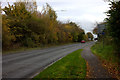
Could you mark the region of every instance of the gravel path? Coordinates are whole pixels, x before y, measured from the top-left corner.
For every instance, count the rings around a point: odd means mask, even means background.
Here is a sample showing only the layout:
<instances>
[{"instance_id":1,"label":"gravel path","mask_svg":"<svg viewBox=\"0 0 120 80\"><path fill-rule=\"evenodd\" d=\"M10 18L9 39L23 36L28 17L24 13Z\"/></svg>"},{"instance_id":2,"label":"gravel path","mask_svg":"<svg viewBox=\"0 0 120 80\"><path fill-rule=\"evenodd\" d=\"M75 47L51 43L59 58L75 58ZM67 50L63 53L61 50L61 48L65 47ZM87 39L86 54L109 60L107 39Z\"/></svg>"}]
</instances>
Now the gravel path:
<instances>
[{"instance_id":1,"label":"gravel path","mask_svg":"<svg viewBox=\"0 0 120 80\"><path fill-rule=\"evenodd\" d=\"M90 49L91 45L90 45L86 47L85 46L82 53L81 54L82 57L87 61L89 66L90 66L90 78L111 78L107 71L107 70L104 69L101 64L98 58L93 54L92 53Z\"/></svg>"}]
</instances>

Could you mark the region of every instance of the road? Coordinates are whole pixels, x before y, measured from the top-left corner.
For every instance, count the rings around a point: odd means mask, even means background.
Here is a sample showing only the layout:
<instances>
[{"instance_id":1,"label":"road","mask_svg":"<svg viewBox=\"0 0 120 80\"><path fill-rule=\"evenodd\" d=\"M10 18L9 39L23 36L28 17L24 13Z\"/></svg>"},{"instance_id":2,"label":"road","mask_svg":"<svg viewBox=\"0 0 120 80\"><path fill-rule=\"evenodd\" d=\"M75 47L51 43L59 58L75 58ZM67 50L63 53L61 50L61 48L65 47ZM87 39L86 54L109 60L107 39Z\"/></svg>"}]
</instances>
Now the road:
<instances>
[{"instance_id":1,"label":"road","mask_svg":"<svg viewBox=\"0 0 120 80\"><path fill-rule=\"evenodd\" d=\"M88 42L86 43L79 43L67 45L56 47L47 48L38 50L26 51L14 54L10 54L2 56L2 77L5 78L30 78L32 77L37 73L41 71L49 65L54 62L58 60L68 54L78 49L84 48L85 47L94 43L95 42Z\"/></svg>"}]
</instances>

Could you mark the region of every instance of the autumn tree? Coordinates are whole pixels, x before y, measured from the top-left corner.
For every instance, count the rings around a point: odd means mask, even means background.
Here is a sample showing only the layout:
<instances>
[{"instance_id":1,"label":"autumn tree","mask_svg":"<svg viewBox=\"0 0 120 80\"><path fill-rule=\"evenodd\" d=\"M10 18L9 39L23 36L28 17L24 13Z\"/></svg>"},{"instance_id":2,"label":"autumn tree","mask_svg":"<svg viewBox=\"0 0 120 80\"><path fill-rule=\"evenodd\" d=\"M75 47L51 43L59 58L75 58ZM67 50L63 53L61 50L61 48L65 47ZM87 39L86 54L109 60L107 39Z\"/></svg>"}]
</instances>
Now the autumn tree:
<instances>
[{"instance_id":1,"label":"autumn tree","mask_svg":"<svg viewBox=\"0 0 120 80\"><path fill-rule=\"evenodd\" d=\"M20 46L32 47L36 47L41 45L56 44L64 43L75 42L79 41L83 39L84 39L84 30L80 28L77 24L73 22L63 23L57 20L57 15L56 13L49 4L46 4L46 6L44 6L41 12L38 12L37 10L36 3L30 3L26 1L24 2L15 2L14 5L10 5L8 2L8 7L3 8L3 10L5 13L5 15L2 15L3 22L3 39L2 39L4 43L3 42L3 46L5 49L7 45L9 49L10 48L13 48L9 46L13 45L20 44Z\"/></svg>"},{"instance_id":2,"label":"autumn tree","mask_svg":"<svg viewBox=\"0 0 120 80\"><path fill-rule=\"evenodd\" d=\"M88 39L91 38L89 39L93 40L93 34L91 32L87 32Z\"/></svg>"},{"instance_id":3,"label":"autumn tree","mask_svg":"<svg viewBox=\"0 0 120 80\"><path fill-rule=\"evenodd\" d=\"M15 5L10 5L8 2L8 7L6 7L2 10L5 12L6 16L9 21L8 23L10 30L11 33L15 35L16 39L17 39L16 42L22 42L23 44L26 43L31 40L29 37L32 37L31 36L31 31L29 27L29 26L26 25L28 24L30 19L31 19L32 15L31 17L32 13L28 11L26 7L26 3L24 2L17 2L15 3L13 4ZM30 39L28 40L27 41L28 38Z\"/></svg>"},{"instance_id":4,"label":"autumn tree","mask_svg":"<svg viewBox=\"0 0 120 80\"><path fill-rule=\"evenodd\" d=\"M93 30L93 34L97 34L98 30L98 28L96 26Z\"/></svg>"},{"instance_id":5,"label":"autumn tree","mask_svg":"<svg viewBox=\"0 0 120 80\"><path fill-rule=\"evenodd\" d=\"M3 19L2 24L2 45L3 49L9 49L10 46L12 46L12 42L16 40L16 39L13 33L10 32L9 23L8 25L9 20L5 18L7 17L4 15L1 17L3 18L2 21Z\"/></svg>"}]
</instances>

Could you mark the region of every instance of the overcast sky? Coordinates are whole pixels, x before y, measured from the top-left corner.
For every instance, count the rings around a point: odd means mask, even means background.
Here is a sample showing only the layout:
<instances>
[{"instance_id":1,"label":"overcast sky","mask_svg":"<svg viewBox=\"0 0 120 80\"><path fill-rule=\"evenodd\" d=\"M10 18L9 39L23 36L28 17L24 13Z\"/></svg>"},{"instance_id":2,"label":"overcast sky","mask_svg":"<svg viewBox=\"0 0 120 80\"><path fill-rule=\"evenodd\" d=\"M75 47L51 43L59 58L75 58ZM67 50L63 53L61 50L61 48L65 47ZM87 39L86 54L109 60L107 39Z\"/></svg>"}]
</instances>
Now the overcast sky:
<instances>
[{"instance_id":1,"label":"overcast sky","mask_svg":"<svg viewBox=\"0 0 120 80\"><path fill-rule=\"evenodd\" d=\"M50 4L50 5L56 12L58 17L57 19L63 22L65 22L69 20L70 21L76 22L79 25L87 32L91 31L92 33L92 31L95 26L95 22L102 22L104 19L105 18L107 17L105 13L103 12L106 12L109 8L109 6L107 2L104 2L104 0L36 0L37 2L37 6L38 6L37 10L40 11L41 11L41 10L44 4L45 5L46 3ZM3 6L6 4L4 3L1 5ZM11 0L7 0L7 1L11 1ZM14 0L12 0L12 1L16 1Z\"/></svg>"}]
</instances>

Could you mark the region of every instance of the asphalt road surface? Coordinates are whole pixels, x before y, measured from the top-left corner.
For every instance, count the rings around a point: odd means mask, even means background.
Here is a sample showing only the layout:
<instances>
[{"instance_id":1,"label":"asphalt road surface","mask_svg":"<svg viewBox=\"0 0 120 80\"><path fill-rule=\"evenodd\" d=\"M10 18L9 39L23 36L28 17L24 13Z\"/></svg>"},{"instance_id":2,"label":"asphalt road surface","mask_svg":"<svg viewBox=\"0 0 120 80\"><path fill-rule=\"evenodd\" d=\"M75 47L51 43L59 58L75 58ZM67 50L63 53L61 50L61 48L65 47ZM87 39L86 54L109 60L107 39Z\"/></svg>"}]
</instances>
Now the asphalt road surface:
<instances>
[{"instance_id":1,"label":"asphalt road surface","mask_svg":"<svg viewBox=\"0 0 120 80\"><path fill-rule=\"evenodd\" d=\"M47 48L38 50L26 51L18 53L5 55L2 56L2 77L5 78L29 78L34 77L35 74L41 71L46 67L52 63L56 61L70 53L78 49L80 49L86 47L86 46L94 44L94 42L89 42L85 43L79 43L67 45L56 47Z\"/></svg>"}]
</instances>

